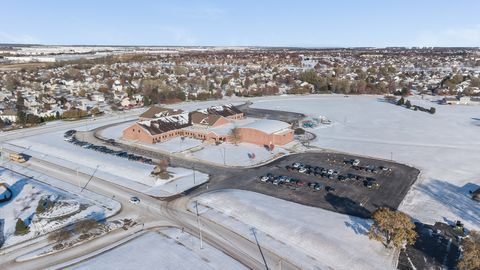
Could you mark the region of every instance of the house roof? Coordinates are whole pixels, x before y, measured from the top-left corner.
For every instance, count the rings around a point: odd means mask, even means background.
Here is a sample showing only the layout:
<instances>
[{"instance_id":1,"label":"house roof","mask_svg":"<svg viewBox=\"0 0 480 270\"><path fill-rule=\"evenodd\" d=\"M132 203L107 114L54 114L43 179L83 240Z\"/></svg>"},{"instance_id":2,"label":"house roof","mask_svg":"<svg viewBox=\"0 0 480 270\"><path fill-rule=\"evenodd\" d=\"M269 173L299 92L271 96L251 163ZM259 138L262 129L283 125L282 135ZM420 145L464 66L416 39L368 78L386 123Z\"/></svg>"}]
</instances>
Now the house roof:
<instances>
[{"instance_id":1,"label":"house roof","mask_svg":"<svg viewBox=\"0 0 480 270\"><path fill-rule=\"evenodd\" d=\"M157 106L153 106L139 116L141 118L149 119L153 119L162 117L166 116L182 114L184 111L182 110L165 108Z\"/></svg>"}]
</instances>

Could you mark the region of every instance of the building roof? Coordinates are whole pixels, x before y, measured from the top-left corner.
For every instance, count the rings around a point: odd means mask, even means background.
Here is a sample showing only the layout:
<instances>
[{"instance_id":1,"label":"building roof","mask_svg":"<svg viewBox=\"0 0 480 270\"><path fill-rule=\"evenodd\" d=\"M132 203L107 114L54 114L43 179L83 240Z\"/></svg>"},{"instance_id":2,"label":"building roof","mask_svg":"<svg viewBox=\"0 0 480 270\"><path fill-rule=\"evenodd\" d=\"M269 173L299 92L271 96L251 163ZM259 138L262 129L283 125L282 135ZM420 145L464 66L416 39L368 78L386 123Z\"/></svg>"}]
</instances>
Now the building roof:
<instances>
[{"instance_id":1,"label":"building roof","mask_svg":"<svg viewBox=\"0 0 480 270\"><path fill-rule=\"evenodd\" d=\"M258 120L239 127L240 128L249 128L258 130L263 132L267 134L271 134L288 129L292 126L291 125L285 122L275 120L259 119Z\"/></svg>"},{"instance_id":2,"label":"building roof","mask_svg":"<svg viewBox=\"0 0 480 270\"><path fill-rule=\"evenodd\" d=\"M217 122L222 116L218 115L206 114L198 111L190 113L191 124L197 124L202 125L211 126Z\"/></svg>"},{"instance_id":3,"label":"building roof","mask_svg":"<svg viewBox=\"0 0 480 270\"><path fill-rule=\"evenodd\" d=\"M179 109L175 109L165 108L158 106L153 106L139 116L139 118L149 119L153 119L162 117L166 116L182 114L184 111Z\"/></svg>"},{"instance_id":4,"label":"building roof","mask_svg":"<svg viewBox=\"0 0 480 270\"><path fill-rule=\"evenodd\" d=\"M140 121L136 123L139 125L152 135L157 135L166 132L179 129L190 126L188 113L183 113L181 114L166 116L151 120Z\"/></svg>"},{"instance_id":5,"label":"building roof","mask_svg":"<svg viewBox=\"0 0 480 270\"><path fill-rule=\"evenodd\" d=\"M206 114L219 115L225 117L241 114L243 112L231 104L226 105L214 106L213 106L206 109L198 110L196 111Z\"/></svg>"}]
</instances>

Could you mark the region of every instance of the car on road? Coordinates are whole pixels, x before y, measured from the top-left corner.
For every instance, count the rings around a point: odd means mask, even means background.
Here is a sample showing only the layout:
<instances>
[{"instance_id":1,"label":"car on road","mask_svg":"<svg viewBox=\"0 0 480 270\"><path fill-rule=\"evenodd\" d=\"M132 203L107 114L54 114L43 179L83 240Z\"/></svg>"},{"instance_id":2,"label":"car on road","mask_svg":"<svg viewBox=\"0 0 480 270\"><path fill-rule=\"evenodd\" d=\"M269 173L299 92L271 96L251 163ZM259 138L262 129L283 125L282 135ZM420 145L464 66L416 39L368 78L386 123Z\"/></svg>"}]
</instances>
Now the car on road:
<instances>
[{"instance_id":1,"label":"car on road","mask_svg":"<svg viewBox=\"0 0 480 270\"><path fill-rule=\"evenodd\" d=\"M134 204L138 204L140 203L140 199L138 197L134 196L130 198L129 201L130 203Z\"/></svg>"}]
</instances>

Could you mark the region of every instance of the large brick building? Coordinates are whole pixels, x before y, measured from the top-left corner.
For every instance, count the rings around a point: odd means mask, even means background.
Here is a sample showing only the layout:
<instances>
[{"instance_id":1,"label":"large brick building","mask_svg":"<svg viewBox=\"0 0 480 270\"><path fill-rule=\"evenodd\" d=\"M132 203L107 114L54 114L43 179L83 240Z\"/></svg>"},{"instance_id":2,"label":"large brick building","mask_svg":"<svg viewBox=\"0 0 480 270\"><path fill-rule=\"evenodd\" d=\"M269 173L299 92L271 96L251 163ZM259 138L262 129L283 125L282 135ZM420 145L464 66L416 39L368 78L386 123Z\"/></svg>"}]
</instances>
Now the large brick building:
<instances>
[{"instance_id":1,"label":"large brick building","mask_svg":"<svg viewBox=\"0 0 480 270\"><path fill-rule=\"evenodd\" d=\"M283 145L293 141L293 131L288 123L279 121L249 118L245 118L242 112L232 105L224 105L222 106L216 106L201 110L197 110L189 113L181 110L174 110L154 106L149 109L140 116L138 122L123 130L123 138L129 140L136 140L148 143L154 143L166 141L176 137L188 137L201 140L209 140L217 142L243 142L261 145Z\"/></svg>"}]
</instances>

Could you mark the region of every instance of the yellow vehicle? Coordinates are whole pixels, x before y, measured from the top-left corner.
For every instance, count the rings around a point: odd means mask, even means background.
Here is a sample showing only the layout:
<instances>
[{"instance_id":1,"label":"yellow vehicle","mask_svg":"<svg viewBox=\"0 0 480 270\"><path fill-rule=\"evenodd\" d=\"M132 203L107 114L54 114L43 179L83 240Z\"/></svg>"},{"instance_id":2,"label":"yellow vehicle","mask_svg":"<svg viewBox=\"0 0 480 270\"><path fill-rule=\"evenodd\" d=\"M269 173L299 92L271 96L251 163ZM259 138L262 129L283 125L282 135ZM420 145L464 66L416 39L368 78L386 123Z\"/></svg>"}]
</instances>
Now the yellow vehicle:
<instances>
[{"instance_id":1,"label":"yellow vehicle","mask_svg":"<svg viewBox=\"0 0 480 270\"><path fill-rule=\"evenodd\" d=\"M10 160L12 160L19 163L23 163L27 161L26 160L24 156L20 154L14 153L13 153L9 155Z\"/></svg>"}]
</instances>

